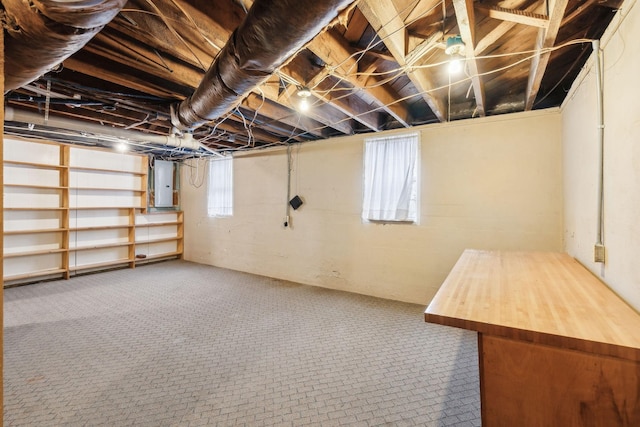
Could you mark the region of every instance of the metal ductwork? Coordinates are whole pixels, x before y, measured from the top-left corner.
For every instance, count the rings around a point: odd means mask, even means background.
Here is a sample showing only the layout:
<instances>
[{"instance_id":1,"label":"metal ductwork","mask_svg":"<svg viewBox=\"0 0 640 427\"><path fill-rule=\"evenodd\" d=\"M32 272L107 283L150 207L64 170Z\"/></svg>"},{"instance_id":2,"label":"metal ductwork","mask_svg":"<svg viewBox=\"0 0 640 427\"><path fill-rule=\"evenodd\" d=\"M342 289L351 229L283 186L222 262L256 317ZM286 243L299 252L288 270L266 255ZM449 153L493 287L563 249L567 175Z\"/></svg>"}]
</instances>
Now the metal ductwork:
<instances>
[{"instance_id":1,"label":"metal ductwork","mask_svg":"<svg viewBox=\"0 0 640 427\"><path fill-rule=\"evenodd\" d=\"M241 25L234 31L229 40L212 63L200 84L192 95L173 109L172 123L175 127L183 130L193 128L220 117L229 111L251 90L265 81L273 72L321 31L353 0L256 0Z\"/></svg>"},{"instance_id":2,"label":"metal ductwork","mask_svg":"<svg viewBox=\"0 0 640 427\"><path fill-rule=\"evenodd\" d=\"M3 0L0 15L5 33L5 91L16 89L31 82L55 67L82 47L120 12L127 0Z\"/></svg>"},{"instance_id":3,"label":"metal ductwork","mask_svg":"<svg viewBox=\"0 0 640 427\"><path fill-rule=\"evenodd\" d=\"M170 135L166 136L158 135L146 134L139 132L91 123L82 122L62 117L49 117L47 120L40 114L28 111L5 107L5 121L10 122L17 122L55 128L65 129L95 135L98 140L101 135L110 137L123 139L141 144L151 144L169 147L184 148L197 151L201 149L210 152L211 150L193 138L192 134L186 133L182 136Z\"/></svg>"}]
</instances>

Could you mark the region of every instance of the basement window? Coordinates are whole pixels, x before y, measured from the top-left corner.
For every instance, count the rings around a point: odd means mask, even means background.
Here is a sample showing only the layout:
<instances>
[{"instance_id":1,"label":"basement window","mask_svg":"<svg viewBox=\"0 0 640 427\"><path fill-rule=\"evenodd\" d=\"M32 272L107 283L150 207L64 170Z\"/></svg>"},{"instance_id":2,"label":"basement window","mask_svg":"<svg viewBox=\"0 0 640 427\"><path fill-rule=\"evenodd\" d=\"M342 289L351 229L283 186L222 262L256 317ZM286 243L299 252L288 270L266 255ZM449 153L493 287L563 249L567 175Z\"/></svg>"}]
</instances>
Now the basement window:
<instances>
[{"instance_id":1,"label":"basement window","mask_svg":"<svg viewBox=\"0 0 640 427\"><path fill-rule=\"evenodd\" d=\"M208 217L230 217L233 213L233 157L229 156L224 158L218 158L210 160L209 165L208 196Z\"/></svg>"},{"instance_id":2,"label":"basement window","mask_svg":"<svg viewBox=\"0 0 640 427\"><path fill-rule=\"evenodd\" d=\"M367 221L402 223L416 223L418 216L418 165L419 141L418 134L406 134L404 135L366 139L364 154L364 189L362 218Z\"/></svg>"}]
</instances>

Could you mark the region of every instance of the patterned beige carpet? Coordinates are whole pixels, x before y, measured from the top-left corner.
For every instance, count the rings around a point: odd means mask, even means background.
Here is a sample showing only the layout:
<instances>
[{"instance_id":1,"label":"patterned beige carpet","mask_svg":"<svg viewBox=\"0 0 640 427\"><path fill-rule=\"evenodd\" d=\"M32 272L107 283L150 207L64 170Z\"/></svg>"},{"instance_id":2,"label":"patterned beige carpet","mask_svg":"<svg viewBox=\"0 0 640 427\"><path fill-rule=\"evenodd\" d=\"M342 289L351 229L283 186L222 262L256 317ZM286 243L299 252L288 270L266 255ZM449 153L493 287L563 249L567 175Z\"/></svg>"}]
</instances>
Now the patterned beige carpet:
<instances>
[{"instance_id":1,"label":"patterned beige carpet","mask_svg":"<svg viewBox=\"0 0 640 427\"><path fill-rule=\"evenodd\" d=\"M4 426L287 426L480 426L479 395L476 338L474 333L424 323L421 306L302 285L180 261L171 261L129 270L120 270L5 290L5 402Z\"/></svg>"}]
</instances>

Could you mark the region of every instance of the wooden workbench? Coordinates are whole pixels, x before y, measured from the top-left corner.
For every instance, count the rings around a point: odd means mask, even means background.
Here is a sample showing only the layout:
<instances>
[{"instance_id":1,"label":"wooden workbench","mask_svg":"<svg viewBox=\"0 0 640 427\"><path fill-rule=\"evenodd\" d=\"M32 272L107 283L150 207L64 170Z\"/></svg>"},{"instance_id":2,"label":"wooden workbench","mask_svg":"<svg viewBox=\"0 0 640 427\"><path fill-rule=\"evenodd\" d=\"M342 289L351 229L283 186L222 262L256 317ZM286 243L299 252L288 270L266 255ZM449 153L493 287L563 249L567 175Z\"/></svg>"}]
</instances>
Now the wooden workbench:
<instances>
[{"instance_id":1,"label":"wooden workbench","mask_svg":"<svg viewBox=\"0 0 640 427\"><path fill-rule=\"evenodd\" d=\"M640 315L630 307L597 278L567 254L551 253L502 252L466 250L458 261L426 310L424 319L428 322L477 331L479 356L482 420L483 427L504 426L563 426L640 426Z\"/></svg>"}]
</instances>

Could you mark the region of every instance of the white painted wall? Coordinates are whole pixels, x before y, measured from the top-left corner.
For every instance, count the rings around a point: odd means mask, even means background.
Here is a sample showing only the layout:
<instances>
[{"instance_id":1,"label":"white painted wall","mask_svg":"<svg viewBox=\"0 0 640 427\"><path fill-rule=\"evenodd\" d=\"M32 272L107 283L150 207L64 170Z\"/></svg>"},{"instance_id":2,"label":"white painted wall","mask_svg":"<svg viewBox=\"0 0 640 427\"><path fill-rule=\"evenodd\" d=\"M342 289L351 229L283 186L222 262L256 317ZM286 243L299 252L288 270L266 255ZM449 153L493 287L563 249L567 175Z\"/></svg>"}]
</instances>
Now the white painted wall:
<instances>
[{"instance_id":1,"label":"white painted wall","mask_svg":"<svg viewBox=\"0 0 640 427\"><path fill-rule=\"evenodd\" d=\"M640 6L633 6L634 1L626 1L602 39L604 67L605 152L604 158L605 222L604 240L606 251L606 265L593 263L593 251L596 240L597 224L598 143L597 138L597 105L595 71L592 57L572 89L562 109L565 231L566 251L603 279L608 285L634 307L640 311L640 87L638 80L640 64Z\"/></svg>"},{"instance_id":2,"label":"white painted wall","mask_svg":"<svg viewBox=\"0 0 640 427\"><path fill-rule=\"evenodd\" d=\"M421 136L421 216L419 225L386 225L362 223L361 216L363 135L305 144L293 150L292 195L299 194L306 203L291 215L292 228L284 229L287 170L286 149L241 155L235 157L235 205L233 218L208 218L206 212L206 183L199 188L189 184L189 175L204 174L204 169L183 168L181 196L185 215L185 256L187 260L308 284L423 304L428 303L461 253L466 248L518 250L562 250L561 116L559 110L518 114L427 126L415 129Z\"/></svg>"}]
</instances>

